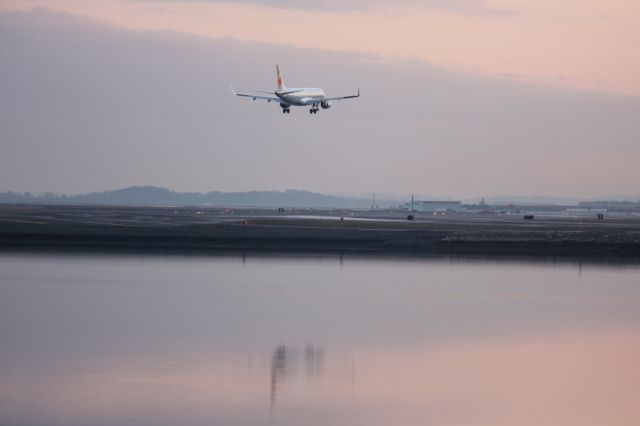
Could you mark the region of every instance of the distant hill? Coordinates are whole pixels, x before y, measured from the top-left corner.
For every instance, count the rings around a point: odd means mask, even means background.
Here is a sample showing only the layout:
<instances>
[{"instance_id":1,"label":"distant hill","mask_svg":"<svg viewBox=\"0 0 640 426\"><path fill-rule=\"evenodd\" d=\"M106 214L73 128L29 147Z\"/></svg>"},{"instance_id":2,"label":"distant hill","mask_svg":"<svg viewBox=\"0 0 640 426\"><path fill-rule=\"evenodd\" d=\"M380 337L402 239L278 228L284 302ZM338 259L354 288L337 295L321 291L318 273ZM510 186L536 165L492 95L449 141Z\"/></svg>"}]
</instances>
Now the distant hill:
<instances>
[{"instance_id":1,"label":"distant hill","mask_svg":"<svg viewBox=\"0 0 640 426\"><path fill-rule=\"evenodd\" d=\"M300 190L272 191L230 192L187 193L175 192L162 187L146 186L133 186L127 188L110 191L98 192L70 196L51 193L38 194L7 192L0 193L0 203L53 203L131 205L200 205L246 207L286 207L309 208L366 208L371 206L371 199L348 197L340 197ZM379 207L386 207L400 203L387 200L379 203Z\"/></svg>"},{"instance_id":2,"label":"distant hill","mask_svg":"<svg viewBox=\"0 0 640 426\"><path fill-rule=\"evenodd\" d=\"M214 191L205 193L193 192L175 192L163 187L147 186L132 186L121 189L68 196L49 192L34 194L30 193L0 192L0 203L82 204L125 205L148 205L155 206L166 205L177 206L181 205L239 207L262 207L269 208L284 207L307 208L371 208L372 198L355 195L329 195L301 190L232 192L224 192ZM616 202L614 197L604 197L596 201L584 201L574 198L507 196L499 196L486 198L489 205L502 205L507 204L528 205L585 206L615 209L637 209L640 203L630 202L630 197L620 196ZM409 196L398 196L399 200L394 200L389 196L377 195L375 203L380 208L395 207L406 203ZM465 201L469 204L476 204L478 199Z\"/></svg>"}]
</instances>

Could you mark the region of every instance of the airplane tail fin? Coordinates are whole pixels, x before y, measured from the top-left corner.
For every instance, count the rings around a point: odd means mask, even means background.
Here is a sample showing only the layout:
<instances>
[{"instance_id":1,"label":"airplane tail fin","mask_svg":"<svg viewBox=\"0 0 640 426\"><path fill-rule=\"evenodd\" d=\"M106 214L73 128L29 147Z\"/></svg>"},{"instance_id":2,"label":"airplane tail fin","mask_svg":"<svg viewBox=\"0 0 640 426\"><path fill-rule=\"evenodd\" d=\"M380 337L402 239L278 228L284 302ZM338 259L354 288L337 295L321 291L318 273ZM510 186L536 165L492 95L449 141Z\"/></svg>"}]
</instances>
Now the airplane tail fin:
<instances>
[{"instance_id":1,"label":"airplane tail fin","mask_svg":"<svg viewBox=\"0 0 640 426\"><path fill-rule=\"evenodd\" d=\"M279 65L276 65L277 77L277 92L282 92L286 91L286 87L283 80L282 75L280 71Z\"/></svg>"}]
</instances>

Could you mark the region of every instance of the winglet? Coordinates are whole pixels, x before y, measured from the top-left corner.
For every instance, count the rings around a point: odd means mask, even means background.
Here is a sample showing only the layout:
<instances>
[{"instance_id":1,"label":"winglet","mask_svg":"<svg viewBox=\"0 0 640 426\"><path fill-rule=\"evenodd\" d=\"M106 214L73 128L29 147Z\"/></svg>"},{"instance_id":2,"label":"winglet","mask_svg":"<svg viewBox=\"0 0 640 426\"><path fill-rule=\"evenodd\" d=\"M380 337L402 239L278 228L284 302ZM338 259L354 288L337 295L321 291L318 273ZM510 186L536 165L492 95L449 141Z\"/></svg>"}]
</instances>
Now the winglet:
<instances>
[{"instance_id":1,"label":"winglet","mask_svg":"<svg viewBox=\"0 0 640 426\"><path fill-rule=\"evenodd\" d=\"M231 91L233 95L237 95L237 94L233 88L234 87L230 86Z\"/></svg>"}]
</instances>

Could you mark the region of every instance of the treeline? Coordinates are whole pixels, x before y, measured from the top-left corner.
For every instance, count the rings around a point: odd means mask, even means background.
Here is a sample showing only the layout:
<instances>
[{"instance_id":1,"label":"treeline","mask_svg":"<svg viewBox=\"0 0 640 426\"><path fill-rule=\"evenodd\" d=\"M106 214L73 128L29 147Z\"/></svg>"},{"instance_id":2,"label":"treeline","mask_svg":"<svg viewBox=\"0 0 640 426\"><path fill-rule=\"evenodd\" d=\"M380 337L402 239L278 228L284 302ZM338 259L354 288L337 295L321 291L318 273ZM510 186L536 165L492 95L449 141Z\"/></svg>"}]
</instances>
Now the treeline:
<instances>
[{"instance_id":1,"label":"treeline","mask_svg":"<svg viewBox=\"0 0 640 426\"><path fill-rule=\"evenodd\" d=\"M577 204L581 208L600 209L604 209L618 211L631 211L640 210L640 202L620 201L590 201L586 202L581 202Z\"/></svg>"}]
</instances>

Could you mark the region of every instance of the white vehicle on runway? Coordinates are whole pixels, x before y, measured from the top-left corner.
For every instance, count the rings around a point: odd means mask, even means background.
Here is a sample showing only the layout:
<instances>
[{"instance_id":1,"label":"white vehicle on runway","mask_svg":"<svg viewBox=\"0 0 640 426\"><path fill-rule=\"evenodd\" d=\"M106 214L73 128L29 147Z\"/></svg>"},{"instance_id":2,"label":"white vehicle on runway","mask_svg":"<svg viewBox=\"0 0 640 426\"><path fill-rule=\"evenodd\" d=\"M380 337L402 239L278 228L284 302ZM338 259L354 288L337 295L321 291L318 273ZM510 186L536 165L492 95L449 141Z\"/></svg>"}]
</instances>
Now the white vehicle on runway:
<instances>
[{"instance_id":1,"label":"white vehicle on runway","mask_svg":"<svg viewBox=\"0 0 640 426\"><path fill-rule=\"evenodd\" d=\"M290 106L310 106L309 114L314 114L318 112L320 108L325 109L329 109L332 105L331 101L342 100L360 97L360 90L354 95L343 96L339 97L327 97L321 88L286 88L278 65L276 65L277 77L277 88L275 92L269 91L255 90L255 92L268 94L273 96L267 96L254 94L236 93L231 86L232 93L237 96L250 98L253 100L265 100L269 103L274 102L278 103L281 108L283 113L290 113Z\"/></svg>"}]
</instances>

